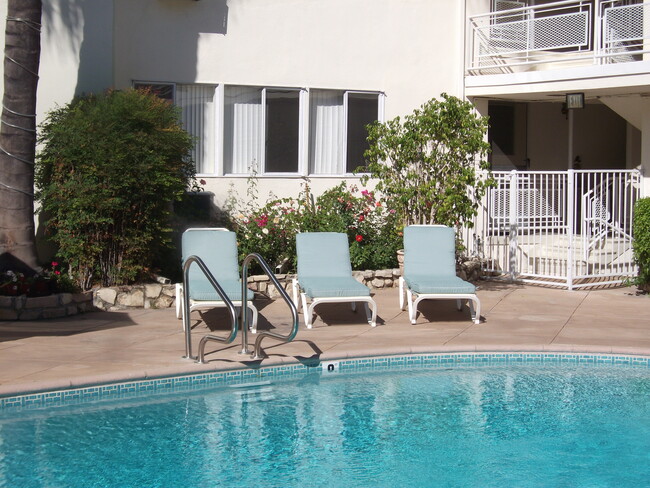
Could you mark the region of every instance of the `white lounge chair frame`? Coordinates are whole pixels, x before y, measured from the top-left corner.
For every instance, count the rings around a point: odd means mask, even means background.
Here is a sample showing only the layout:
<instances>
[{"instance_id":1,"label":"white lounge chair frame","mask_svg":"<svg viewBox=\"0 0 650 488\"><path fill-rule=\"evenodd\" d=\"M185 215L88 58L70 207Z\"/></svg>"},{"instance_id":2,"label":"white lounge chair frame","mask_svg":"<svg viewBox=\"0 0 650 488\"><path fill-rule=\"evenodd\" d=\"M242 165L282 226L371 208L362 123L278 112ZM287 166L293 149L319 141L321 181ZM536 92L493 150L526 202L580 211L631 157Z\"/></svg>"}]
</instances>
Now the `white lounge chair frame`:
<instances>
[{"instance_id":1,"label":"white lounge chair frame","mask_svg":"<svg viewBox=\"0 0 650 488\"><path fill-rule=\"evenodd\" d=\"M292 282L293 298L294 303L299 313L302 306L306 328L311 329L313 325L313 318L315 306L322 303L351 303L352 310L356 312L356 302L363 302L368 322L371 327L376 327L377 305L373 298L369 296L324 297L311 298L311 302L308 302L308 298L305 292L301 290L298 279L294 278ZM298 297L300 294L300 300Z\"/></svg>"},{"instance_id":2,"label":"white lounge chair frame","mask_svg":"<svg viewBox=\"0 0 650 488\"><path fill-rule=\"evenodd\" d=\"M417 307L420 302L424 300L435 299L456 299L457 310L462 311L462 301L467 299L472 321L476 324L480 324L480 310L481 312L480 301L476 294L418 294L411 290L406 283L403 277L399 278L400 309L405 311L407 303L410 323L416 325Z\"/></svg>"},{"instance_id":3,"label":"white lounge chair frame","mask_svg":"<svg viewBox=\"0 0 650 488\"><path fill-rule=\"evenodd\" d=\"M399 284L399 302L401 310L405 310L407 303L408 309L409 319L412 325L416 325L417 307L420 302L424 300L439 299L456 299L456 303L458 311L462 311L462 301L467 299L472 321L476 324L480 324L481 310L480 301L478 297L475 293L423 293L419 294L415 291L411 290L404 278L400 277L398 282ZM431 227L444 228L444 225L416 225L415 227Z\"/></svg>"},{"instance_id":4,"label":"white lounge chair frame","mask_svg":"<svg viewBox=\"0 0 650 488\"><path fill-rule=\"evenodd\" d=\"M190 313L196 310L204 310L216 308L226 308L226 303L220 300L211 301L207 300L196 300L189 298L189 309ZM183 318L183 309L182 305L183 295L183 283L176 283L175 287L176 297L175 301L176 311L176 316L179 320ZM247 307L250 311L252 315L250 329L251 333L255 334L257 331L258 311L251 301L247 299ZM184 232L199 231L221 231L230 232L226 228L189 228ZM242 300L233 300L232 303L236 308L240 309L242 305ZM182 322L183 329L185 329L185 321Z\"/></svg>"}]
</instances>

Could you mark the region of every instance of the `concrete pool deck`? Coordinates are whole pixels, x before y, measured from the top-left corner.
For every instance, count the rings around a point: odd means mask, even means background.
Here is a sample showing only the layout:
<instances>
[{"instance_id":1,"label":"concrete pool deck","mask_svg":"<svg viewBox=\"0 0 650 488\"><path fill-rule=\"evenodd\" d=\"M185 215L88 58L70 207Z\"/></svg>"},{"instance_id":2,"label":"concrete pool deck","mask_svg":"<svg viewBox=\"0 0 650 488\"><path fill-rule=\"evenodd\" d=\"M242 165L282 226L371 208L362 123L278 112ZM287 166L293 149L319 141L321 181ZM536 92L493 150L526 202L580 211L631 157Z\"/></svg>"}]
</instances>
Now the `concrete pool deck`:
<instances>
[{"instance_id":1,"label":"concrete pool deck","mask_svg":"<svg viewBox=\"0 0 650 488\"><path fill-rule=\"evenodd\" d=\"M94 312L66 318L34 322L0 322L0 396L149 378L300 362L311 362L356 357L434 352L515 351L593 352L650 356L650 296L638 295L635 287L572 291L496 282L481 282L477 293L481 301L482 322L476 325L471 322L467 308L458 313L454 301L423 301L416 325L410 325L407 312L399 309L397 288L377 290L374 295L378 305L378 327L370 328L362 312L352 313L348 304L319 305L313 329L307 330L300 314L300 331L292 343L283 344L266 337L262 344L268 358L260 362L241 354L241 335L231 344L210 342L206 348L208 364L199 364L183 358L185 351L184 333L173 309L134 310L121 312ZM262 299L255 302L260 312L258 330L274 329L284 333L290 329L290 315L283 301ZM199 339L206 334L224 335L229 324L222 308L205 313L193 312L193 353L197 354ZM252 348L256 335L248 334L248 341Z\"/></svg>"}]
</instances>

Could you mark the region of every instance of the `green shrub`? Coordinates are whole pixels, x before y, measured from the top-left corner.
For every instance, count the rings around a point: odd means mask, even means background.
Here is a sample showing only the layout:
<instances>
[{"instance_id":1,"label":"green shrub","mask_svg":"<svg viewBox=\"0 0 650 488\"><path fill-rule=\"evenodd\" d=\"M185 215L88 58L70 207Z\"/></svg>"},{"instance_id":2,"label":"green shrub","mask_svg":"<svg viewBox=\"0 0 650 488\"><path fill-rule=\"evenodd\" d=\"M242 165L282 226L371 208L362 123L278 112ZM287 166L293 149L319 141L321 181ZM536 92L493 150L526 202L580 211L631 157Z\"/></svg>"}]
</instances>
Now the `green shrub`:
<instances>
[{"instance_id":1,"label":"green shrub","mask_svg":"<svg viewBox=\"0 0 650 488\"><path fill-rule=\"evenodd\" d=\"M398 213L404 225L417 224L440 224L456 227L473 225L472 218L477 215L478 203L493 181L490 177L483 178L477 170L489 170L489 164L486 157L490 147L485 138L488 127L488 119L478 115L471 103L443 93L440 100L432 99L402 119L397 117L384 123L376 122L368 126L368 149L364 154L368 164L361 181L365 184L371 178L377 180L376 188Z\"/></svg>"},{"instance_id":2,"label":"green shrub","mask_svg":"<svg viewBox=\"0 0 650 488\"><path fill-rule=\"evenodd\" d=\"M637 283L641 288L650 291L650 197L637 200L634 209L634 214L633 229L634 237L633 246L635 259L639 269Z\"/></svg>"},{"instance_id":3,"label":"green shrub","mask_svg":"<svg viewBox=\"0 0 650 488\"><path fill-rule=\"evenodd\" d=\"M169 216L173 201L181 198L189 185L194 183L194 166L189 157L193 139L180 127L178 109L147 91L125 90L81 97L49 113L41 128L39 142L44 147L37 157L36 176L37 199L41 205L47 233L59 247L58 254L68 263L70 273L84 290L96 283L107 286L129 283L150 271L151 261L169 242Z\"/></svg>"}]
</instances>

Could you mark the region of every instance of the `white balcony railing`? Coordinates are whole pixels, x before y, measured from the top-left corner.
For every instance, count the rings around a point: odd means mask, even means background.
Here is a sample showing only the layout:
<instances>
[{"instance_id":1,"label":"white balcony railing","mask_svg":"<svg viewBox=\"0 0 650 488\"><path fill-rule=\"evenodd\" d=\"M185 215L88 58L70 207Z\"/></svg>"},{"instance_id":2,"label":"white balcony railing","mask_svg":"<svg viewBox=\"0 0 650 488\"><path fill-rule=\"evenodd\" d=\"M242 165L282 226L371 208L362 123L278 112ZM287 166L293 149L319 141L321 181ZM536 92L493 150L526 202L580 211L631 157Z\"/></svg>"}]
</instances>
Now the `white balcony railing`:
<instances>
[{"instance_id":1,"label":"white balcony railing","mask_svg":"<svg viewBox=\"0 0 650 488\"><path fill-rule=\"evenodd\" d=\"M595 5L591 0L568 0L530 7L515 8L469 17L467 69L468 75L505 73L541 69L540 65L551 63L578 64L603 64L640 61L650 50L650 3L624 5L618 0L602 0Z\"/></svg>"}]
</instances>

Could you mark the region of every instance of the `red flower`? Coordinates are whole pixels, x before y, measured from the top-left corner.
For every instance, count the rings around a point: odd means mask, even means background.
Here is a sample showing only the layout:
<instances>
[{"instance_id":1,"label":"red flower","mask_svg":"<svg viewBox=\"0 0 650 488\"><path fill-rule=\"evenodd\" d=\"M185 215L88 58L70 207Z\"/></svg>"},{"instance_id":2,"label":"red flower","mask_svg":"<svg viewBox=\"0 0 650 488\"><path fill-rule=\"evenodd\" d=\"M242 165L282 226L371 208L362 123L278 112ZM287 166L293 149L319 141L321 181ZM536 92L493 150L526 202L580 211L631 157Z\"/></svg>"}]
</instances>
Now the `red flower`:
<instances>
[{"instance_id":1,"label":"red flower","mask_svg":"<svg viewBox=\"0 0 650 488\"><path fill-rule=\"evenodd\" d=\"M358 220L360 221L364 221L365 218L363 214L361 214L360 216L359 214Z\"/></svg>"},{"instance_id":2,"label":"red flower","mask_svg":"<svg viewBox=\"0 0 650 488\"><path fill-rule=\"evenodd\" d=\"M62 273L60 271L56 271L54 272L56 275L60 275Z\"/></svg>"},{"instance_id":3,"label":"red flower","mask_svg":"<svg viewBox=\"0 0 650 488\"><path fill-rule=\"evenodd\" d=\"M363 236L361 235L356 235L356 238L355 238L357 242L361 242L363 240Z\"/></svg>"},{"instance_id":4,"label":"red flower","mask_svg":"<svg viewBox=\"0 0 650 488\"><path fill-rule=\"evenodd\" d=\"M51 264L52 267L55 267L59 265L59 263L55 261L54 260Z\"/></svg>"}]
</instances>

